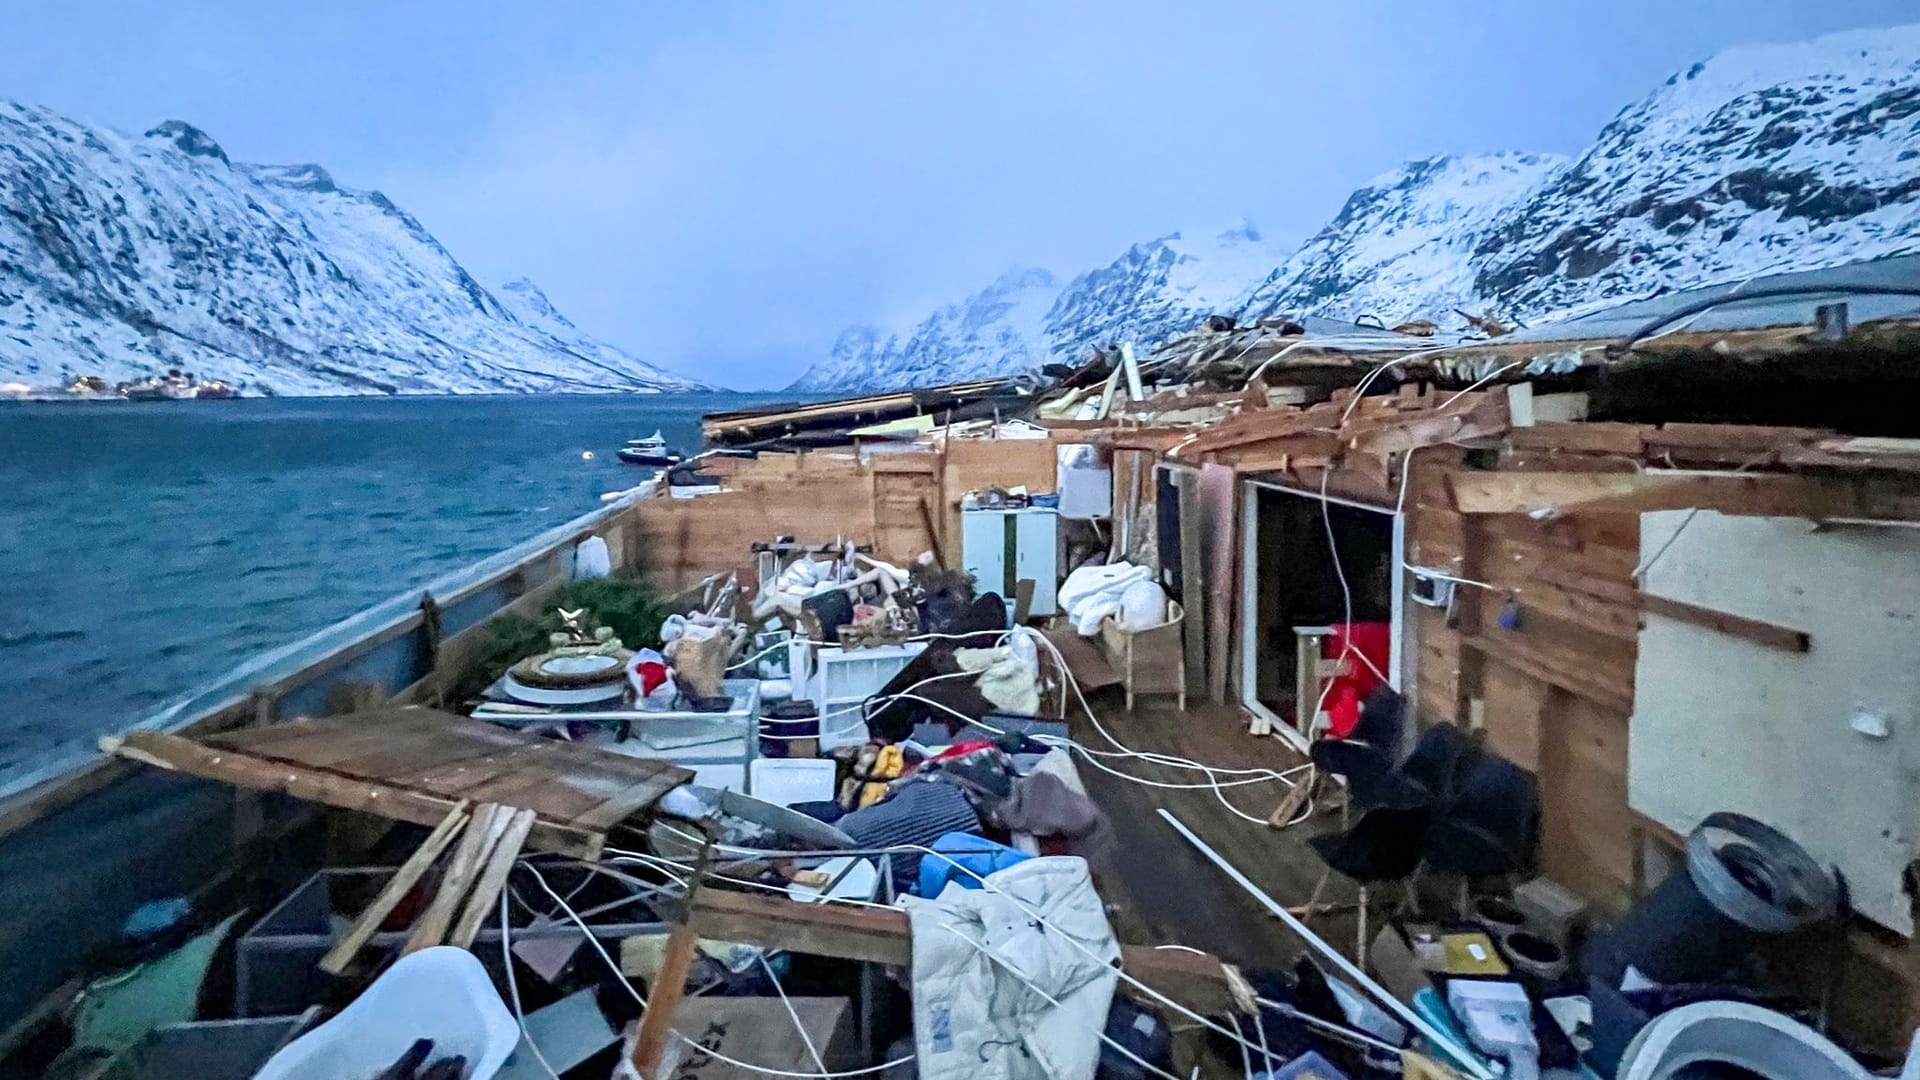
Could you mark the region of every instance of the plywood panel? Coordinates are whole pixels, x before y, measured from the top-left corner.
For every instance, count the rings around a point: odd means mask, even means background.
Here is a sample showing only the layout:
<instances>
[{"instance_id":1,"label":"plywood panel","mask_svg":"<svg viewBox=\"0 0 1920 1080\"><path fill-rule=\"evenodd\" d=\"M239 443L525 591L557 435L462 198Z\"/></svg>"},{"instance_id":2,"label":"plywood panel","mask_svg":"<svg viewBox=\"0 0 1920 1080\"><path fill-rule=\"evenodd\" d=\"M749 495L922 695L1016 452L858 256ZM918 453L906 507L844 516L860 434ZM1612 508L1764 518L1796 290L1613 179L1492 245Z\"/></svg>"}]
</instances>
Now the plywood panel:
<instances>
[{"instance_id":1,"label":"plywood panel","mask_svg":"<svg viewBox=\"0 0 1920 1080\"><path fill-rule=\"evenodd\" d=\"M1539 780L1542 794L1542 868L1552 878L1603 906L1619 912L1631 903L1633 882L1633 820L1627 802L1628 717L1555 688L1547 691L1541 705Z\"/></svg>"},{"instance_id":2,"label":"plywood panel","mask_svg":"<svg viewBox=\"0 0 1920 1080\"><path fill-rule=\"evenodd\" d=\"M1540 768L1541 712L1552 688L1502 663L1492 662L1487 665L1481 690L1484 707L1483 714L1488 748L1530 771L1538 773Z\"/></svg>"},{"instance_id":3,"label":"plywood panel","mask_svg":"<svg viewBox=\"0 0 1920 1080\"><path fill-rule=\"evenodd\" d=\"M1809 632L1811 651L1794 654L1650 613L1641 636L1631 775L1633 806L1667 827L1684 833L1708 812L1725 809L1751 814L1786 832L1824 863L1836 863L1847 874L1855 907L1879 923L1904 934L1913 928L1900 874L1920 850L1920 674L1920 532L1898 528L1814 529L1802 520L1731 517L1704 511L1694 516L1647 574L1646 589L1656 595ZM1689 514L1647 514L1645 545L1658 551Z\"/></svg>"}]
</instances>

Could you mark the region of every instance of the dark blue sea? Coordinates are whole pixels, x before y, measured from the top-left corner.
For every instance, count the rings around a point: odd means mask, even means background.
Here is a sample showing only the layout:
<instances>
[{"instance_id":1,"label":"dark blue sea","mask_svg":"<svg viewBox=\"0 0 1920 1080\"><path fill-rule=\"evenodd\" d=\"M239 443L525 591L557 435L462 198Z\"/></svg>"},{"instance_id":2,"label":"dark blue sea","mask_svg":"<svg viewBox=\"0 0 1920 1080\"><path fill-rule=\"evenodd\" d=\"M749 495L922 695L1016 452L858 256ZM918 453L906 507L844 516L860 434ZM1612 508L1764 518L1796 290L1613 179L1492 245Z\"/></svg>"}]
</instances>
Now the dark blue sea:
<instances>
[{"instance_id":1,"label":"dark blue sea","mask_svg":"<svg viewBox=\"0 0 1920 1080\"><path fill-rule=\"evenodd\" d=\"M290 399L132 403L7 403L0 408L0 774L128 725L144 714L271 648L285 645L375 603L507 548L600 505L600 494L633 485L653 472L616 461L622 442L660 430L676 449L697 450L699 416L772 398L703 394L660 396Z\"/></svg>"}]
</instances>

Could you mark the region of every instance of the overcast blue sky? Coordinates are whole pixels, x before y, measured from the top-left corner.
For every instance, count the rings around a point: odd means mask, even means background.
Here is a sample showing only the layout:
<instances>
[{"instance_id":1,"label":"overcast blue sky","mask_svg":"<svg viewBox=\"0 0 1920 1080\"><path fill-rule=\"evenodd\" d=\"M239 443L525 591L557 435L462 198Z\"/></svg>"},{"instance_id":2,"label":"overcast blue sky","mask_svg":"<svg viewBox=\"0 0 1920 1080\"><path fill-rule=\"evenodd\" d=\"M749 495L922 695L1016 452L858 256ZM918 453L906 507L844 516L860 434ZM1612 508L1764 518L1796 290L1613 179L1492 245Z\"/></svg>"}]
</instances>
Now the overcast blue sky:
<instances>
[{"instance_id":1,"label":"overcast blue sky","mask_svg":"<svg viewBox=\"0 0 1920 1080\"><path fill-rule=\"evenodd\" d=\"M178 117L208 130L236 160L323 163L343 185L378 188L415 214L483 281L530 276L582 327L667 366L739 387L784 386L853 322L912 320L1023 263L1070 275L1110 260L1133 242L1178 229L1216 228L1247 214L1269 234L1300 240L1328 219L1354 187L1403 161L1445 151L1580 150L1615 112L1673 72L1726 46L1913 20L1915 0L1324 0L1320 2L647 4L619 2L193 2L189 0L0 0L0 93L129 131Z\"/></svg>"}]
</instances>

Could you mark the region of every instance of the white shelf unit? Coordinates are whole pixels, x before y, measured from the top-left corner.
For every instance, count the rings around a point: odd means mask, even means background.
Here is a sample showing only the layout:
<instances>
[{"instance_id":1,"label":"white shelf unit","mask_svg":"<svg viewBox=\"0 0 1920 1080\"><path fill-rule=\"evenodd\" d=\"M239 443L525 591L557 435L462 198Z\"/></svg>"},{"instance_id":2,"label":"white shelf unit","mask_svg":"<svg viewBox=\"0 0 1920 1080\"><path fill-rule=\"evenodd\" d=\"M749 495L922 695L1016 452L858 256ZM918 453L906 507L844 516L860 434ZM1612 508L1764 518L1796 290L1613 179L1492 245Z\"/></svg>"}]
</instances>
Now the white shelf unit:
<instances>
[{"instance_id":1,"label":"white shelf unit","mask_svg":"<svg viewBox=\"0 0 1920 1080\"><path fill-rule=\"evenodd\" d=\"M823 751L866 742L867 734L857 712L851 710L880 689L926 648L924 641L894 646L879 646L847 650L837 646L813 646L796 642L790 650L794 696L812 701L822 716L820 746Z\"/></svg>"},{"instance_id":2,"label":"white shelf unit","mask_svg":"<svg viewBox=\"0 0 1920 1080\"><path fill-rule=\"evenodd\" d=\"M997 592L1012 606L1017 581L1030 578L1036 584L1028 614L1035 616L1055 615L1058 580L1058 512L1053 508L1032 507L1017 509L984 509L963 511L962 546L963 568L974 577L979 592Z\"/></svg>"}]
</instances>

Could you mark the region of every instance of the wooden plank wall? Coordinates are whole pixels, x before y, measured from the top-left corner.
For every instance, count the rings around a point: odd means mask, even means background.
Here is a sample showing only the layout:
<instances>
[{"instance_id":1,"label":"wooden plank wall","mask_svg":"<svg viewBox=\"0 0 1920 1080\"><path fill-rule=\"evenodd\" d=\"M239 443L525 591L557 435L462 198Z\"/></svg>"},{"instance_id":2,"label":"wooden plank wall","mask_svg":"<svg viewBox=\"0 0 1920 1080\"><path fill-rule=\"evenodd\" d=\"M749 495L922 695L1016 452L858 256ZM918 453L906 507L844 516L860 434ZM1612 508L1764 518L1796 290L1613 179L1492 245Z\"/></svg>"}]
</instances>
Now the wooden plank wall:
<instances>
[{"instance_id":1,"label":"wooden plank wall","mask_svg":"<svg viewBox=\"0 0 1920 1080\"><path fill-rule=\"evenodd\" d=\"M685 589L711 574L738 571L744 584L754 583L752 544L788 534L810 544L845 540L874 546L876 556L903 565L932 547L925 517L931 515L950 563L959 563L960 495L969 490L1023 485L1033 492L1051 492L1055 486L1055 446L1051 439L955 439L940 451L924 447L861 454L848 450L761 454L756 458L717 458L703 464L703 470L722 476L726 492L689 499L655 498L643 500L634 508L632 534L625 539L637 566L668 589Z\"/></svg>"},{"instance_id":2,"label":"wooden plank wall","mask_svg":"<svg viewBox=\"0 0 1920 1080\"><path fill-rule=\"evenodd\" d=\"M1525 515L1461 515L1454 511L1446 475L1462 467L1456 452L1435 447L1415 454L1408 496L1409 561L1495 586L1492 590L1459 585L1452 627L1445 612L1418 606L1416 700L1422 721L1483 726L1489 747L1536 773L1542 792L1543 870L1607 911L1623 911L1633 900L1636 831L1626 797L1627 742L1638 634L1638 611L1567 589L1564 581L1583 578L1630 587L1639 552L1637 516L1628 514L1587 514L1540 522ZM1523 451L1505 455L1502 470L1538 467ZM1569 469L1567 455L1555 455L1553 468ZM1609 468L1602 458L1583 467Z\"/></svg>"},{"instance_id":3,"label":"wooden plank wall","mask_svg":"<svg viewBox=\"0 0 1920 1080\"><path fill-rule=\"evenodd\" d=\"M1619 915L1651 884L1644 855L1660 850L1676 858L1680 839L1629 809L1626 773L1640 615L1634 571L1640 558L1637 514L1585 513L1545 522L1522 515L1460 515L1453 506L1447 475L1463 467L1458 451L1435 446L1416 452L1408 495L1408 561L1495 585L1495 591L1463 586L1452 626L1444 612L1417 607L1416 703L1421 723L1447 721L1483 727L1490 747L1535 772L1542 789L1544 871L1591 901L1602 915ZM1920 949L1856 918L1849 925L1838 977L1831 937L1821 936L1787 945L1766 958L1769 971L1811 1001L1831 992L1833 1028L1852 1046L1898 1058L1920 1016ZM1638 433L1627 424L1573 423L1514 429L1497 465L1501 471L1629 471L1636 467ZM1501 625L1511 599L1518 625ZM1715 434L1696 425L1702 445L1712 445Z\"/></svg>"}]
</instances>

